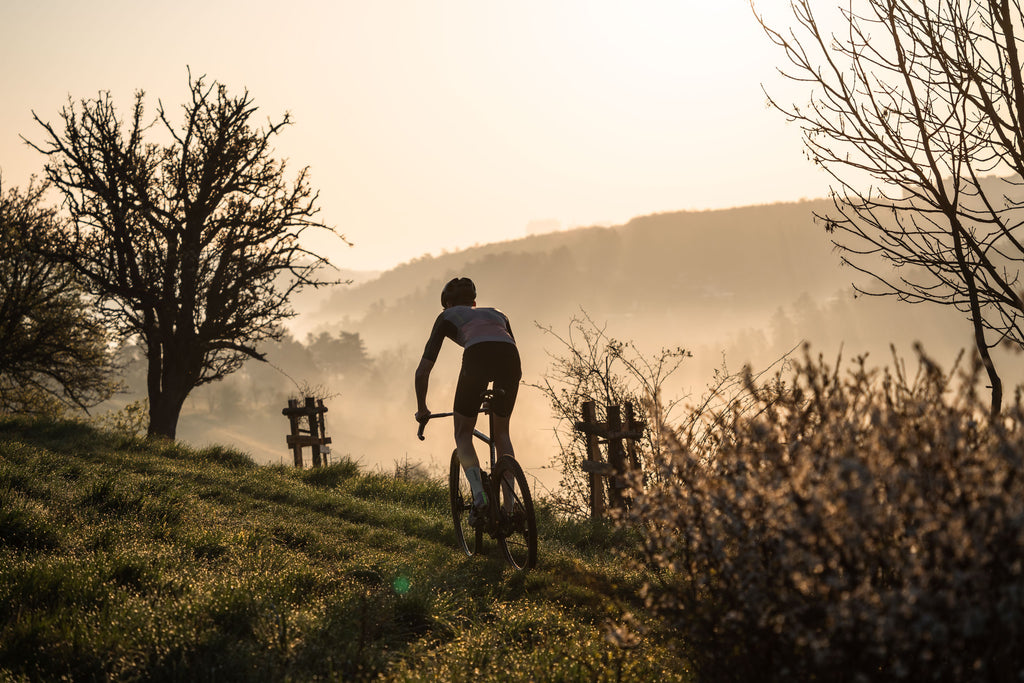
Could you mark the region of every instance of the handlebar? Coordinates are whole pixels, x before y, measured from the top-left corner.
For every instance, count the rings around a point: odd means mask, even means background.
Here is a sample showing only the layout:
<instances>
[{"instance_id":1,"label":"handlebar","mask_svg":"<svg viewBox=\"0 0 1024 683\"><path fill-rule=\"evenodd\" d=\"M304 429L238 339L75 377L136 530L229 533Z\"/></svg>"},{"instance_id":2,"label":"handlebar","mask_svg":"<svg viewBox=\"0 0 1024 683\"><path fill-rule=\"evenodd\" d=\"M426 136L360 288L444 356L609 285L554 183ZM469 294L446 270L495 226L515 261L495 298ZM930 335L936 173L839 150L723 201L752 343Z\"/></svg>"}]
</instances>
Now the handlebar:
<instances>
[{"instance_id":1,"label":"handlebar","mask_svg":"<svg viewBox=\"0 0 1024 683\"><path fill-rule=\"evenodd\" d=\"M419 426L417 434L420 441L425 440L424 431L428 421L435 418L451 417L455 414L451 411L446 413L431 413L426 419L419 422Z\"/></svg>"},{"instance_id":2,"label":"handlebar","mask_svg":"<svg viewBox=\"0 0 1024 683\"><path fill-rule=\"evenodd\" d=\"M425 440L424 432L427 422L432 419L450 417L454 416L454 412L448 412L444 413L432 413L425 419L419 422L419 426L417 434L420 441ZM482 406L478 413L485 413L489 411L489 403L494 396L505 396L505 391L500 390L487 390L481 396Z\"/></svg>"}]
</instances>

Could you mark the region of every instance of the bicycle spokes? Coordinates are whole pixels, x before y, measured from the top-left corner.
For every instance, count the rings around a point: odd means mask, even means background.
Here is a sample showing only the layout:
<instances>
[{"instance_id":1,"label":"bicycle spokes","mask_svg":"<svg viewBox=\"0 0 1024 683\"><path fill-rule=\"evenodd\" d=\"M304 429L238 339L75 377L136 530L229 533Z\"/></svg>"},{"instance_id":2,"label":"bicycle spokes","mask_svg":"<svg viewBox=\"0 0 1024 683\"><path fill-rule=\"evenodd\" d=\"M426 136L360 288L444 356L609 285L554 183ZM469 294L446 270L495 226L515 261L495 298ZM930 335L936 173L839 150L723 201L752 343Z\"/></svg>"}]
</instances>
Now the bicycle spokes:
<instances>
[{"instance_id":1,"label":"bicycle spokes","mask_svg":"<svg viewBox=\"0 0 1024 683\"><path fill-rule=\"evenodd\" d=\"M537 531L532 498L522 469L512 457L504 456L499 459L491 473L482 472L482 477L489 500L486 510L486 523L473 528L470 521L470 513L473 508L473 498L456 453L453 451L449 474L450 503L456 538L460 549L468 556L483 553L483 536L485 531L497 540L504 553L506 559L514 568L522 570L535 566L537 554Z\"/></svg>"},{"instance_id":2,"label":"bicycle spokes","mask_svg":"<svg viewBox=\"0 0 1024 683\"><path fill-rule=\"evenodd\" d=\"M462 551L469 556L482 552L482 530L471 528L469 521L469 513L472 507L472 494L468 483L462 475L462 468L457 456L457 452L453 452L450 465L449 480L450 505L457 543Z\"/></svg>"},{"instance_id":3,"label":"bicycle spokes","mask_svg":"<svg viewBox=\"0 0 1024 683\"><path fill-rule=\"evenodd\" d=\"M500 497L501 503L501 510L507 513L511 514L511 509L514 501L519 501L521 506L521 501L515 487L515 476L513 472L509 471L505 471L504 475L500 478L501 488L501 493Z\"/></svg>"},{"instance_id":4,"label":"bicycle spokes","mask_svg":"<svg viewBox=\"0 0 1024 683\"><path fill-rule=\"evenodd\" d=\"M514 459L504 455L496 464L494 472L494 480L500 483L494 487L494 495L498 497L498 540L509 563L518 569L525 569L535 566L537 554L537 534L535 516L531 495L522 469Z\"/></svg>"}]
</instances>

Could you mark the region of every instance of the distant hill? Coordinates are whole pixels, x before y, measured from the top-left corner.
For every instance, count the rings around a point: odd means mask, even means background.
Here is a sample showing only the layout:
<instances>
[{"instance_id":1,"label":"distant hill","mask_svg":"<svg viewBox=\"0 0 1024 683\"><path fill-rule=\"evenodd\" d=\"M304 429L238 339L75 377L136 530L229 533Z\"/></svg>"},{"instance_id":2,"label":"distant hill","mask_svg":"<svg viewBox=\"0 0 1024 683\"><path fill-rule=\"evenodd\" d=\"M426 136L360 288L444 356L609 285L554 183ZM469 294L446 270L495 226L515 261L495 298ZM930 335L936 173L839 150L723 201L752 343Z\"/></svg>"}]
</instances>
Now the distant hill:
<instances>
[{"instance_id":1,"label":"distant hill","mask_svg":"<svg viewBox=\"0 0 1024 683\"><path fill-rule=\"evenodd\" d=\"M300 330L305 330L305 324L298 321L306 321L317 315L321 307L324 296L324 289L318 289L306 288L299 291L291 300L291 306L298 316L290 322L297 324L288 326ZM379 277L382 271L365 271L350 269L342 269L334 270L326 269L320 274L323 279L345 283L342 287L349 287L362 285Z\"/></svg>"},{"instance_id":2,"label":"distant hill","mask_svg":"<svg viewBox=\"0 0 1024 683\"><path fill-rule=\"evenodd\" d=\"M557 326L582 307L599 319L628 317L663 319L672 314L709 316L716 324L791 302L805 292L829 294L848 285L851 273L843 272L823 229L813 223L812 213L830 206L826 199L712 211L664 213L637 218L622 226L582 228L473 247L456 253L424 257L405 263L367 282L339 290L328 296L314 317L318 326L358 330L373 348L423 337L422 321L436 315L438 294L446 279L464 274L477 281L481 305L497 305L522 324L535 320Z\"/></svg>"},{"instance_id":3,"label":"distant hill","mask_svg":"<svg viewBox=\"0 0 1024 683\"><path fill-rule=\"evenodd\" d=\"M582 309L617 338L636 341L647 349L676 345L699 352L689 367L697 385L727 356L732 367L767 364L805 340L829 355L844 347L853 356L868 350L888 356L890 342L906 354L915 340L950 357L954 350L970 346L969 328L960 313L937 306L903 304L890 297L854 297L851 283L866 276L843 266L827 232L812 217L832 209L832 200L822 199L706 211L685 211L641 216L619 226L581 228L472 247L458 252L418 258L361 283L339 289L323 297L319 310L305 321L312 329L358 331L372 354L394 349L415 360L439 308L439 291L449 278L468 275L477 282L480 305L498 306L510 316L532 378L545 371L552 340L537 329L538 324L562 331Z\"/></svg>"},{"instance_id":4,"label":"distant hill","mask_svg":"<svg viewBox=\"0 0 1024 683\"><path fill-rule=\"evenodd\" d=\"M535 371L543 372L551 340L538 332L534 323L564 330L572 316L583 310L619 338L637 341L649 348L670 345L703 351L691 366L697 378L710 372L727 351L733 367L769 362L805 339L830 355L841 345L856 354L868 348L886 353L890 341L905 347L918 340L946 347L970 346L969 331L957 312L933 306L909 306L888 298L854 298L851 283L864 275L842 266L829 236L812 215L830 210L831 200L821 199L708 211L686 211L641 216L619 226L582 228L473 247L462 251L414 259L361 284L339 289L323 298L320 310L306 321L313 328L359 332L372 352L400 348L416 356L439 309L439 291L449 278L466 275L477 281L480 305L494 305L508 313L525 350L524 357Z\"/></svg>"},{"instance_id":5,"label":"distant hill","mask_svg":"<svg viewBox=\"0 0 1024 683\"><path fill-rule=\"evenodd\" d=\"M516 320L558 325L582 307L599 320L630 320L636 337L692 335L697 327L703 339L748 325L762 325L779 310L799 302L830 305L838 296L852 302L851 283L866 276L843 267L829 236L812 216L833 211L830 198L706 211L682 211L640 216L620 226L580 228L471 247L457 252L415 259L374 277L326 295L307 324L361 332L372 349L390 347L417 339L422 335L414 321L438 309L438 293L448 278L466 275L477 281L481 305L498 305ZM1005 196L1024 201L1021 180L991 176L981 182L991 199ZM844 318L863 316L865 325L882 315L891 302L887 298L883 304L871 303L843 313ZM940 308L918 306L910 316L949 318ZM687 318L666 326L667 318ZM908 307L901 305L897 307L905 317Z\"/></svg>"}]
</instances>

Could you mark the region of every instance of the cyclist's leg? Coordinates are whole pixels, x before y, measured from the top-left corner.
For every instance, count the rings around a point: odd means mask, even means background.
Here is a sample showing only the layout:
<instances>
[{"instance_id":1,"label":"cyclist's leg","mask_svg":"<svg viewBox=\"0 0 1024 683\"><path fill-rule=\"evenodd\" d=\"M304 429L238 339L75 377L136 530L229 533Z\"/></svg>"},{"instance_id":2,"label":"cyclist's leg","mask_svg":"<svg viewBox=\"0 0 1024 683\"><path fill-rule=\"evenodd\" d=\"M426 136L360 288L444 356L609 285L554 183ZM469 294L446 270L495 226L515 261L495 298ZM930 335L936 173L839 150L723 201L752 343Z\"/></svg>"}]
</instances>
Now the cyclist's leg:
<instances>
[{"instance_id":1,"label":"cyclist's leg","mask_svg":"<svg viewBox=\"0 0 1024 683\"><path fill-rule=\"evenodd\" d=\"M453 416L457 454L472 493L474 506L479 506L485 504L487 499L478 457L475 449L473 432L476 421L476 416L466 416L456 412Z\"/></svg>"},{"instance_id":2,"label":"cyclist's leg","mask_svg":"<svg viewBox=\"0 0 1024 683\"><path fill-rule=\"evenodd\" d=\"M492 405L493 427L492 437L499 455L515 456L514 449L510 435L510 419L515 405L521 374L520 360L516 346L507 344L500 344L495 352L492 369L495 390L499 392L497 399ZM513 504L514 475L509 471L502 482L503 493L502 502L504 512L512 514Z\"/></svg>"},{"instance_id":3,"label":"cyclist's leg","mask_svg":"<svg viewBox=\"0 0 1024 683\"><path fill-rule=\"evenodd\" d=\"M475 449L473 431L476 423L481 394L486 387L488 379L483 372L485 368L470 347L463 355L463 361L456 389L454 403L454 425L456 445L459 459L471 488L475 505L483 504L486 500L478 456Z\"/></svg>"},{"instance_id":4,"label":"cyclist's leg","mask_svg":"<svg viewBox=\"0 0 1024 683\"><path fill-rule=\"evenodd\" d=\"M510 435L510 416L502 416L494 413L493 420L493 432L492 437L494 441L497 453L504 455L509 455L515 458L514 449Z\"/></svg>"},{"instance_id":5,"label":"cyclist's leg","mask_svg":"<svg viewBox=\"0 0 1024 683\"><path fill-rule=\"evenodd\" d=\"M492 434L498 454L515 457L514 450L510 435L510 420L515 404L522 373L518 351L513 344L498 344L491 370L493 377L495 390L501 392L492 405L494 434Z\"/></svg>"},{"instance_id":6,"label":"cyclist's leg","mask_svg":"<svg viewBox=\"0 0 1024 683\"><path fill-rule=\"evenodd\" d=\"M468 416L455 412L453 417L454 425L454 433L459 459L464 469L479 468L479 460L475 449L473 432L477 421L476 415Z\"/></svg>"},{"instance_id":7,"label":"cyclist's leg","mask_svg":"<svg viewBox=\"0 0 1024 683\"><path fill-rule=\"evenodd\" d=\"M492 437L499 454L515 457L514 450L510 436L510 416L505 417L493 414L493 430ZM506 473L505 479L501 482L505 493L502 498L504 512L511 513L513 504L512 489L514 482L510 473Z\"/></svg>"}]
</instances>

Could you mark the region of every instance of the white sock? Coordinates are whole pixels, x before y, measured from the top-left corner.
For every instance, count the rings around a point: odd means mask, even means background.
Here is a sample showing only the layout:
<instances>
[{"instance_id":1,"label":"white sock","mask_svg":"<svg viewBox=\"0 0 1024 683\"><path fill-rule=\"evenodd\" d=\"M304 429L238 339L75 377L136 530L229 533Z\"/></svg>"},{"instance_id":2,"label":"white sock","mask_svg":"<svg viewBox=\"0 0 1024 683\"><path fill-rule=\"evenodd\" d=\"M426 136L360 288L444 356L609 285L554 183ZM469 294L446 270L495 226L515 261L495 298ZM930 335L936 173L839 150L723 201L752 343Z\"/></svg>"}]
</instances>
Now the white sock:
<instances>
[{"instance_id":1,"label":"white sock","mask_svg":"<svg viewBox=\"0 0 1024 683\"><path fill-rule=\"evenodd\" d=\"M477 467L465 469L466 477L469 482L475 505L485 504L487 500L481 476L481 469Z\"/></svg>"}]
</instances>

